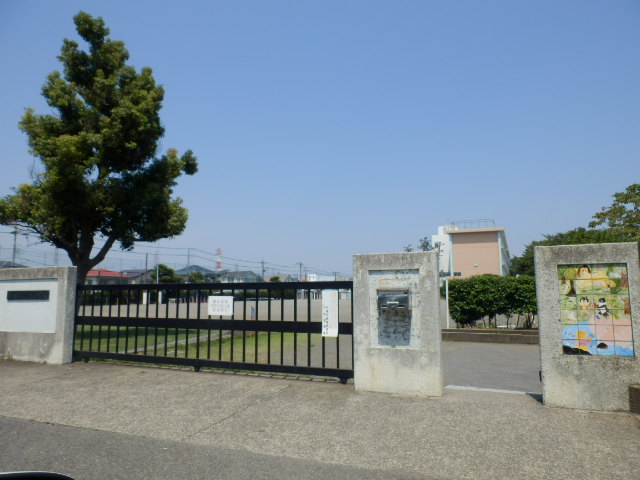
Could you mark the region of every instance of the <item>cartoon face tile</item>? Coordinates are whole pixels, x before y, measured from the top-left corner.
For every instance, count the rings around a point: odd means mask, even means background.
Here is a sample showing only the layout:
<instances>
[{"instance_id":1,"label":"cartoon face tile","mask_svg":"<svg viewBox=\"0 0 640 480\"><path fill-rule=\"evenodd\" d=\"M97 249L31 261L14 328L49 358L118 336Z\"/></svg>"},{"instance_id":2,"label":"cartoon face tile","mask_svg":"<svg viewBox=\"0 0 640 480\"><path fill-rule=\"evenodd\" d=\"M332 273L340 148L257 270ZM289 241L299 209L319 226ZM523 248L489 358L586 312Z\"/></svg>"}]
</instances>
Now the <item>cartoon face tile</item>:
<instances>
[{"instance_id":1,"label":"cartoon face tile","mask_svg":"<svg viewBox=\"0 0 640 480\"><path fill-rule=\"evenodd\" d=\"M581 279L579 280L574 280L573 283L575 293L579 296L592 293L593 287L592 280Z\"/></svg>"},{"instance_id":2,"label":"cartoon face tile","mask_svg":"<svg viewBox=\"0 0 640 480\"><path fill-rule=\"evenodd\" d=\"M561 323L564 324L576 324L578 320L578 312L575 310L561 310L560 313L561 319Z\"/></svg>"},{"instance_id":3,"label":"cartoon face tile","mask_svg":"<svg viewBox=\"0 0 640 480\"><path fill-rule=\"evenodd\" d=\"M615 342L615 354L618 356L633 356L635 355L633 343L631 342Z\"/></svg>"},{"instance_id":4,"label":"cartoon face tile","mask_svg":"<svg viewBox=\"0 0 640 480\"><path fill-rule=\"evenodd\" d=\"M611 308L607 300L608 295L599 296L597 295L593 297L593 302L595 314L598 315L605 316L605 317L609 316L611 312Z\"/></svg>"},{"instance_id":5,"label":"cartoon face tile","mask_svg":"<svg viewBox=\"0 0 640 480\"><path fill-rule=\"evenodd\" d=\"M596 355L603 356L611 356L615 355L615 343L612 341L596 341Z\"/></svg>"},{"instance_id":6,"label":"cartoon face tile","mask_svg":"<svg viewBox=\"0 0 640 480\"><path fill-rule=\"evenodd\" d=\"M624 342L632 342L633 340L632 327L624 325L615 325L614 328L614 340Z\"/></svg>"},{"instance_id":7,"label":"cartoon face tile","mask_svg":"<svg viewBox=\"0 0 640 480\"><path fill-rule=\"evenodd\" d=\"M603 279L592 279L591 292L595 294L599 294L600 296L613 293L618 293L619 289L619 279L601 278Z\"/></svg>"},{"instance_id":8,"label":"cartoon face tile","mask_svg":"<svg viewBox=\"0 0 640 480\"><path fill-rule=\"evenodd\" d=\"M592 310L578 310L577 313L577 323L595 324L594 317L594 311Z\"/></svg>"},{"instance_id":9,"label":"cartoon face tile","mask_svg":"<svg viewBox=\"0 0 640 480\"><path fill-rule=\"evenodd\" d=\"M578 343L578 347L582 347L586 348L589 344L595 340L596 338L591 326L587 325L579 325L576 329L576 340Z\"/></svg>"},{"instance_id":10,"label":"cartoon face tile","mask_svg":"<svg viewBox=\"0 0 640 480\"><path fill-rule=\"evenodd\" d=\"M584 264L577 267L577 273L576 278L579 279L591 279L592 277L591 266L586 264Z\"/></svg>"},{"instance_id":11,"label":"cartoon face tile","mask_svg":"<svg viewBox=\"0 0 640 480\"><path fill-rule=\"evenodd\" d=\"M562 342L563 348L563 352L566 354L575 354L578 353L573 351L577 349L577 345L576 340L567 339L563 339Z\"/></svg>"},{"instance_id":12,"label":"cartoon face tile","mask_svg":"<svg viewBox=\"0 0 640 480\"><path fill-rule=\"evenodd\" d=\"M579 295L581 296L576 296L576 302L578 310L584 310L593 309L594 307L592 300L592 296L590 295Z\"/></svg>"},{"instance_id":13,"label":"cartoon face tile","mask_svg":"<svg viewBox=\"0 0 640 480\"><path fill-rule=\"evenodd\" d=\"M594 313L594 319L592 323L596 325L607 325L612 326L613 324L614 317L612 315L608 314L604 315L600 313L596 310Z\"/></svg>"},{"instance_id":14,"label":"cartoon face tile","mask_svg":"<svg viewBox=\"0 0 640 480\"><path fill-rule=\"evenodd\" d=\"M573 280L559 280L558 282L559 292L561 296L571 295L575 295L575 290Z\"/></svg>"},{"instance_id":15,"label":"cartoon face tile","mask_svg":"<svg viewBox=\"0 0 640 480\"><path fill-rule=\"evenodd\" d=\"M609 278L616 279L622 278L623 276L627 274L627 268L626 264L606 264L606 272Z\"/></svg>"},{"instance_id":16,"label":"cartoon face tile","mask_svg":"<svg viewBox=\"0 0 640 480\"><path fill-rule=\"evenodd\" d=\"M604 298L606 303L606 296L608 295L598 294L590 294L588 296L590 303L590 308L594 309L594 310L598 308L598 305L600 301Z\"/></svg>"},{"instance_id":17,"label":"cartoon face tile","mask_svg":"<svg viewBox=\"0 0 640 480\"><path fill-rule=\"evenodd\" d=\"M614 326L631 326L632 324L630 316L623 313L619 314L621 315L615 315L612 322Z\"/></svg>"},{"instance_id":18,"label":"cartoon face tile","mask_svg":"<svg viewBox=\"0 0 640 480\"><path fill-rule=\"evenodd\" d=\"M582 350L582 351L591 355L597 355L597 342L593 339L581 339L583 340L578 339L576 342L578 348Z\"/></svg>"},{"instance_id":19,"label":"cartoon face tile","mask_svg":"<svg viewBox=\"0 0 640 480\"><path fill-rule=\"evenodd\" d=\"M576 278L577 274L577 270L575 266L571 265L561 265L557 267L558 279L560 280L564 279L568 280L572 280Z\"/></svg>"},{"instance_id":20,"label":"cartoon face tile","mask_svg":"<svg viewBox=\"0 0 640 480\"><path fill-rule=\"evenodd\" d=\"M573 340L577 339L578 326L575 324L573 325L563 325L562 330L562 339Z\"/></svg>"},{"instance_id":21,"label":"cartoon face tile","mask_svg":"<svg viewBox=\"0 0 640 480\"><path fill-rule=\"evenodd\" d=\"M618 295L618 302L622 305L621 308L624 312L627 315L631 315L631 304L630 297L628 293L629 292L623 292Z\"/></svg>"},{"instance_id":22,"label":"cartoon face tile","mask_svg":"<svg viewBox=\"0 0 640 480\"><path fill-rule=\"evenodd\" d=\"M619 293L628 292L628 285L627 281L623 278L610 278L610 282L614 282L611 285L611 293Z\"/></svg>"},{"instance_id":23,"label":"cartoon face tile","mask_svg":"<svg viewBox=\"0 0 640 480\"><path fill-rule=\"evenodd\" d=\"M591 264L590 267L592 275L597 277L602 275L609 276L610 264Z\"/></svg>"},{"instance_id":24,"label":"cartoon face tile","mask_svg":"<svg viewBox=\"0 0 640 480\"><path fill-rule=\"evenodd\" d=\"M563 310L575 310L577 306L577 297L573 296L567 296L561 295L560 298L560 309Z\"/></svg>"},{"instance_id":25,"label":"cartoon face tile","mask_svg":"<svg viewBox=\"0 0 640 480\"><path fill-rule=\"evenodd\" d=\"M626 301L629 297L622 294L614 294L612 295L605 295L601 298L604 298L609 309L613 310L624 310Z\"/></svg>"},{"instance_id":26,"label":"cartoon face tile","mask_svg":"<svg viewBox=\"0 0 640 480\"><path fill-rule=\"evenodd\" d=\"M595 339L599 342L605 342L614 341L615 339L614 329L613 325L606 325L596 324L593 328L593 334L595 335Z\"/></svg>"}]
</instances>

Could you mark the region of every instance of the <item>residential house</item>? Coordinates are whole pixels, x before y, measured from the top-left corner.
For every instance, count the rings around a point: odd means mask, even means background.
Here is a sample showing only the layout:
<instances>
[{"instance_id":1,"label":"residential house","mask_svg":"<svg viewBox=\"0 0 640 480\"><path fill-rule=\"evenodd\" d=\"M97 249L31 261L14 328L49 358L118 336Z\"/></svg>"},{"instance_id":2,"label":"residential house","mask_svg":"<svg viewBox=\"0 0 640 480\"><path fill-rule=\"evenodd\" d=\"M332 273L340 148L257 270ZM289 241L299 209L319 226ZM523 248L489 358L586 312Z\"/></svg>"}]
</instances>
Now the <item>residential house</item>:
<instances>
[{"instance_id":1,"label":"residential house","mask_svg":"<svg viewBox=\"0 0 640 480\"><path fill-rule=\"evenodd\" d=\"M252 271L234 271L230 272L226 272L221 274L217 280L221 283L251 283L264 282L264 279L259 275Z\"/></svg>"},{"instance_id":2,"label":"residential house","mask_svg":"<svg viewBox=\"0 0 640 480\"><path fill-rule=\"evenodd\" d=\"M95 269L88 272L85 282L86 285L102 285L125 284L129 283L130 277L126 274L105 269Z\"/></svg>"}]
</instances>

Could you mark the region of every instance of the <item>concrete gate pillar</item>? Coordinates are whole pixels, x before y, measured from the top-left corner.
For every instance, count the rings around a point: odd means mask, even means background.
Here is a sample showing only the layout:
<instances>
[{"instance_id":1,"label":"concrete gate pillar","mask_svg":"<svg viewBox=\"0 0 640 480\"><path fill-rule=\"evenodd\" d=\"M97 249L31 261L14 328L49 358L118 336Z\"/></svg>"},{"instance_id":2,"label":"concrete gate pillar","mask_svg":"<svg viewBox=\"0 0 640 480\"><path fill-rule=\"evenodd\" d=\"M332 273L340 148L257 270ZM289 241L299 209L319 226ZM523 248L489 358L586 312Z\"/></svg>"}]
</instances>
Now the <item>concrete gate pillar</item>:
<instances>
[{"instance_id":1,"label":"concrete gate pillar","mask_svg":"<svg viewBox=\"0 0 640 480\"><path fill-rule=\"evenodd\" d=\"M72 359L76 288L76 267L47 267L43 268L0 269L0 358L27 361L59 364L70 363Z\"/></svg>"},{"instance_id":2,"label":"concrete gate pillar","mask_svg":"<svg viewBox=\"0 0 640 480\"><path fill-rule=\"evenodd\" d=\"M640 281L638 247L636 243L604 244L544 247L535 247L536 284L539 322L543 396L544 404L550 406L609 411L629 410L629 386L640 382L640 302Z\"/></svg>"},{"instance_id":3,"label":"concrete gate pillar","mask_svg":"<svg viewBox=\"0 0 640 480\"><path fill-rule=\"evenodd\" d=\"M441 333L439 319L440 298L438 276L438 258L436 252L399 253L354 255L354 382L356 390L361 390L429 396L441 396L443 388L441 361Z\"/></svg>"}]
</instances>

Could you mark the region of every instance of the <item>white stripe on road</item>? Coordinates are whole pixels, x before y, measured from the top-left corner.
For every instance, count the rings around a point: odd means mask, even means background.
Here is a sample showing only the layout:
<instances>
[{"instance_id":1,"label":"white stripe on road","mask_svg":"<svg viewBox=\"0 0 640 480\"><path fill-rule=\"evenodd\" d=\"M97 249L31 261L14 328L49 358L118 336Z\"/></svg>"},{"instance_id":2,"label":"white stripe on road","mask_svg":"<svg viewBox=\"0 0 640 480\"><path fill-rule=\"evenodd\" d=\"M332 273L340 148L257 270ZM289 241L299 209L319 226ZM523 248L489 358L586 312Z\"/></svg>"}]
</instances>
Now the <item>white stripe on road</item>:
<instances>
[{"instance_id":1,"label":"white stripe on road","mask_svg":"<svg viewBox=\"0 0 640 480\"><path fill-rule=\"evenodd\" d=\"M520 394L524 395L529 394L529 392L509 390L499 389L485 388L469 386L447 385L446 384L445 388L455 390L463 390L485 392L503 393Z\"/></svg>"}]
</instances>

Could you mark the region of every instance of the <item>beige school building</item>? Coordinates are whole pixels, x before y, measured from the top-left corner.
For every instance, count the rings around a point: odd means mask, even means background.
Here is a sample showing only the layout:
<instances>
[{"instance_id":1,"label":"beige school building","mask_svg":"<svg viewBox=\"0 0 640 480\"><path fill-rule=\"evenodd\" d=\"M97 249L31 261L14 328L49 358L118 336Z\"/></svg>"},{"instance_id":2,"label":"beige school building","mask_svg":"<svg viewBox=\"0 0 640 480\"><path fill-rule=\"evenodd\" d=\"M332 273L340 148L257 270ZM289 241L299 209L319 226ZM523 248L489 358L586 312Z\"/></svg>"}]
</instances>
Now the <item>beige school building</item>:
<instances>
[{"instance_id":1,"label":"beige school building","mask_svg":"<svg viewBox=\"0 0 640 480\"><path fill-rule=\"evenodd\" d=\"M441 277L453 277L466 278L474 275L491 274L504 276L509 274L509 266L510 258L504 228L495 226L495 222L491 220L453 221L452 224L438 227L438 234L432 236L432 244L439 249L439 268Z\"/></svg>"}]
</instances>

